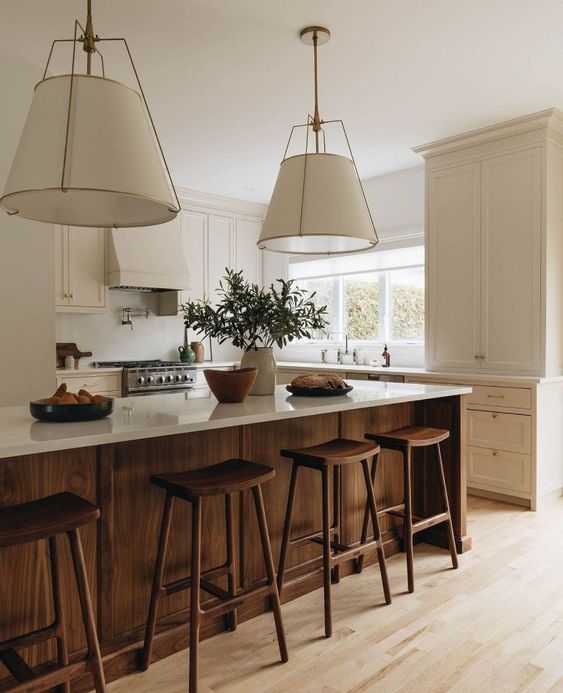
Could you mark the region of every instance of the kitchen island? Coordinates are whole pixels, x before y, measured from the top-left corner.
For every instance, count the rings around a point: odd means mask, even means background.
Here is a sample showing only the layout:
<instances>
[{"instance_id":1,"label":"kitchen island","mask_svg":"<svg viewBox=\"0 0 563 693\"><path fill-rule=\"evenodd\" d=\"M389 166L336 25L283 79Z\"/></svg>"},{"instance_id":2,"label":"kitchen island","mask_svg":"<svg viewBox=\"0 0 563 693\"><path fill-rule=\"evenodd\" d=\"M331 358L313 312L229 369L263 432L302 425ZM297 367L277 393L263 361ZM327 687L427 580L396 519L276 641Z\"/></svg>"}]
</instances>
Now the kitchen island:
<instances>
[{"instance_id":1,"label":"kitchen island","mask_svg":"<svg viewBox=\"0 0 563 693\"><path fill-rule=\"evenodd\" d=\"M452 431L443 451L457 549L460 553L470 548L470 538L466 534L465 489L465 461L462 452L464 417L463 395L472 391L468 387L351 381L355 389L347 396L315 399L292 396L280 385L273 397L249 397L243 404L218 404L215 399L198 392L116 400L113 416L99 421L68 424L33 422L25 406L0 409L0 508L66 490L97 503L102 513L99 522L82 530L107 680L118 678L136 669L147 613L163 499L162 491L150 484L150 474L193 469L237 456L273 466L277 477L263 487L274 558L278 559L290 472L289 462L279 456L279 448L313 445L339 436L361 440L366 431L380 432L411 424L438 426ZM45 625L51 617L47 546L38 543L0 551L0 640ZM240 585L251 588L264 579L255 519L248 498L243 494L236 505ZM183 592L163 598L153 656L159 659L187 646L188 594ZM322 585L320 547L309 544L291 552L284 598L286 602ZM360 537L365 500L361 471L354 466L343 470L344 543L354 544ZM190 521L188 504L176 504L165 579L178 580L188 574ZM203 570L225 562L224 506L220 498L209 498L204 505L203 543L211 548L204 553ZM320 474L302 474L294 515L296 528L302 535L319 528L320 518ZM422 452L415 459L415 513L422 516L432 514L440 507L433 460ZM396 453L384 451L377 477L377 499L380 508L401 502L402 472ZM69 571L63 578L68 594L72 653L84 647L76 593ZM387 556L400 550L397 518L387 517L381 522ZM55 653L48 644L26 653L30 664L50 660ZM242 621L268 609L265 598L258 598L239 613ZM420 540L445 547L445 535L439 526L420 534ZM203 638L227 628L220 616L205 627ZM353 572L353 560L341 567L343 576ZM89 690L87 677L72 690ZM392 593L405 591L405 584L391 584ZM380 590L380 582L374 578L374 591Z\"/></svg>"}]
</instances>

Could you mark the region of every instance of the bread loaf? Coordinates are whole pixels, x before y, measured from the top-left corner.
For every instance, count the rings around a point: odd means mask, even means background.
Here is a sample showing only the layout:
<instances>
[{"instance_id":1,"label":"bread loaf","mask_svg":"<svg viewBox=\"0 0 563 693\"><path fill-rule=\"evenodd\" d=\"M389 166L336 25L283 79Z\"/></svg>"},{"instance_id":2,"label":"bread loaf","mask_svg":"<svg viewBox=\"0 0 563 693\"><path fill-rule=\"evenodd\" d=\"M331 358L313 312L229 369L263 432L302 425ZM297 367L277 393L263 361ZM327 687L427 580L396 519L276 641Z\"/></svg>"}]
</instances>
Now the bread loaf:
<instances>
[{"instance_id":1,"label":"bread loaf","mask_svg":"<svg viewBox=\"0 0 563 693\"><path fill-rule=\"evenodd\" d=\"M349 386L347 384L343 379L336 375L318 374L304 374L298 376L292 380L291 385L294 387L309 389L315 388L328 389L343 389Z\"/></svg>"}]
</instances>

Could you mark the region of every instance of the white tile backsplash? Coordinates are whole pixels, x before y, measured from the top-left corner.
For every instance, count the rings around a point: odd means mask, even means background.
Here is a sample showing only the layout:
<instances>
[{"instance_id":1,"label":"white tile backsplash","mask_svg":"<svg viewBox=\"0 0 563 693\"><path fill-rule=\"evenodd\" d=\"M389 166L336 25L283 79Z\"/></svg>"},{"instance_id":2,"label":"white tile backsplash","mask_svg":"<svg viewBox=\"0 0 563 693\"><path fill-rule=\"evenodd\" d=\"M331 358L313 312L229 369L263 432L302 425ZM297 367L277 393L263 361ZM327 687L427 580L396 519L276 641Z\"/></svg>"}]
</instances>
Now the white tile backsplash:
<instances>
[{"instance_id":1,"label":"white tile backsplash","mask_svg":"<svg viewBox=\"0 0 563 693\"><path fill-rule=\"evenodd\" d=\"M82 351L92 351L93 355L91 360L118 360L159 358L165 360L179 360L177 348L183 343L184 327L180 316L156 316L158 295L110 290L108 294L108 309L103 313L93 314L71 313L56 313L56 342L75 342ZM221 345L213 344L213 360L236 360L240 358L240 351L228 343ZM134 329L121 325L122 307L148 309L150 313L148 320L143 317L133 319ZM208 341L205 347L208 352Z\"/></svg>"}]
</instances>

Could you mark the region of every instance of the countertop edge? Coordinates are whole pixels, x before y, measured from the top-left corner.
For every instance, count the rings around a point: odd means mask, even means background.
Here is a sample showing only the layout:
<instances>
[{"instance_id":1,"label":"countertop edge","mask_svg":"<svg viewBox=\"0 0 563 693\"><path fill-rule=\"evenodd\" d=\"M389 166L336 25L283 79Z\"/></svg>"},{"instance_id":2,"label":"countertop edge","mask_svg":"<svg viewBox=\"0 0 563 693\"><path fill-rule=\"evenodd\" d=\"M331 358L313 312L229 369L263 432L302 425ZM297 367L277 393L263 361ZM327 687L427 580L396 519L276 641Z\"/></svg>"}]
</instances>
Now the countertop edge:
<instances>
[{"instance_id":1,"label":"countertop edge","mask_svg":"<svg viewBox=\"0 0 563 693\"><path fill-rule=\"evenodd\" d=\"M353 400L328 402L322 408L318 405L310 408L284 411L271 411L221 419L200 421L127 431L98 433L72 438L47 441L36 441L0 448L0 459L18 457L49 452L98 446L202 431L264 423L271 421L329 414L344 411L433 399L468 394L473 390L469 387L444 386L432 392L411 393L394 397L357 401ZM130 401L126 398L118 398L115 402ZM44 424L48 426L64 426L68 424ZM365 384L358 380L358 387Z\"/></svg>"}]
</instances>

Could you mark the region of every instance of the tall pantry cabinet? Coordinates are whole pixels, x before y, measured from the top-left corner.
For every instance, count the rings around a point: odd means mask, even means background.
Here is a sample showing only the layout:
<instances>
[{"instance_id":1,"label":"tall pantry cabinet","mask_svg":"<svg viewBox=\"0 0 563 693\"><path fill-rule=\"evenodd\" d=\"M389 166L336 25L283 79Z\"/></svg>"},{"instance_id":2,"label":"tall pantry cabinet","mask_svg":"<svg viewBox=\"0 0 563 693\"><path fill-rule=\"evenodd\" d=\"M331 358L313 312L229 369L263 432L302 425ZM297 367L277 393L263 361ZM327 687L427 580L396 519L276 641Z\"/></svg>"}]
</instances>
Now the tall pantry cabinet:
<instances>
[{"instance_id":1,"label":"tall pantry cabinet","mask_svg":"<svg viewBox=\"0 0 563 693\"><path fill-rule=\"evenodd\" d=\"M486 374L557 375L562 373L563 357L563 114L554 108L549 110L415 148L426 161L426 247L427 259L426 365L429 370L464 371Z\"/></svg>"}]
</instances>

